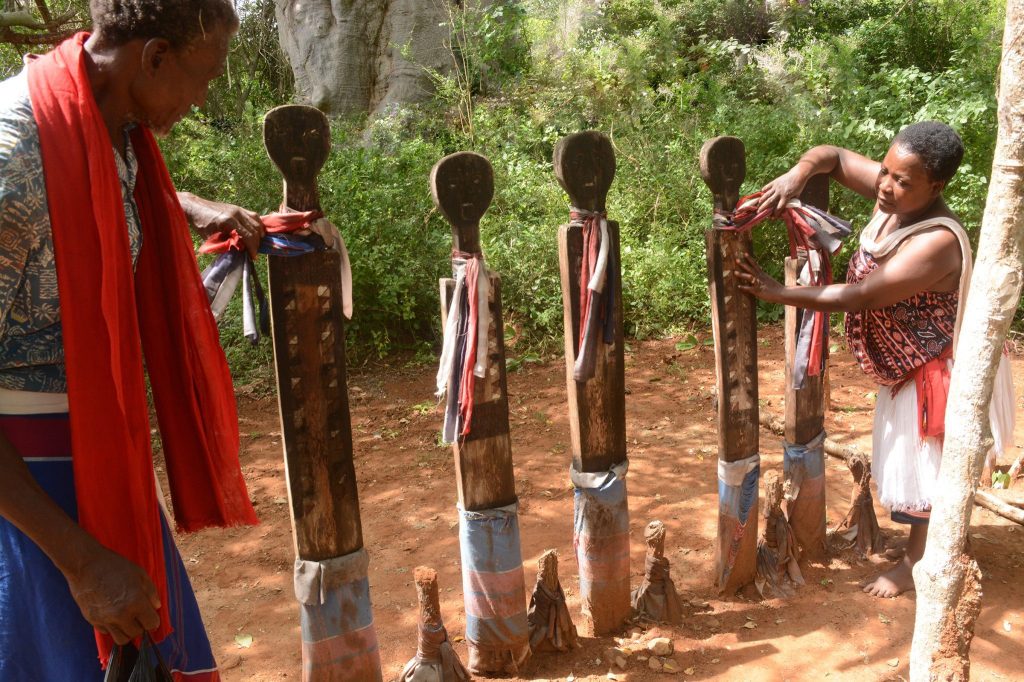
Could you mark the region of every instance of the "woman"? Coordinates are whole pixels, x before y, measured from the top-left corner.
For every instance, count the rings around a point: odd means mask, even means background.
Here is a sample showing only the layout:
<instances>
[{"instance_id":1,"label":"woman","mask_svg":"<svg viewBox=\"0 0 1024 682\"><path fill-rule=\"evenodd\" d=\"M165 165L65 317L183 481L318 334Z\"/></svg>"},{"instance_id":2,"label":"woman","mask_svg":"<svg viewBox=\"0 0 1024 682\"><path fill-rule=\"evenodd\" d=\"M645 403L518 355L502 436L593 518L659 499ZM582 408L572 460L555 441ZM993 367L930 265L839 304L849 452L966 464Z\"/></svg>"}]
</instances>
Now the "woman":
<instances>
[{"instance_id":1,"label":"woman","mask_svg":"<svg viewBox=\"0 0 1024 682\"><path fill-rule=\"evenodd\" d=\"M93 33L74 36L46 55L29 60L23 73L0 84L0 679L34 681L101 680L111 648L150 632L177 680L217 680L218 674L197 605L164 515L154 478L145 375L152 388L179 529L256 523L238 464L237 418L230 377L195 262L184 210L200 230L237 228L253 249L263 229L254 213L176 193L152 134L163 134L205 98L209 81L221 74L238 19L229 0L92 0Z\"/></svg>"},{"instance_id":2,"label":"woman","mask_svg":"<svg viewBox=\"0 0 1024 682\"><path fill-rule=\"evenodd\" d=\"M907 126L897 135L881 163L839 147L821 146L809 150L790 171L765 186L759 206L781 211L787 202L798 197L810 177L823 172L876 204L873 217L860 236L860 247L850 261L846 284L785 287L766 275L751 258L737 264L741 289L763 300L813 310L846 313L847 342L861 368L879 384L874 421L872 470L882 504L891 510L893 521L911 525L905 556L895 567L866 584L863 591L879 597L892 597L913 588L912 568L924 552L929 514L940 461L948 379L971 268L970 244L959 220L943 201L942 192L954 175L963 156L963 142L949 126L933 121ZM1013 431L1013 398L1007 362L1002 362L993 398L992 423L996 453L1001 453Z\"/></svg>"}]
</instances>

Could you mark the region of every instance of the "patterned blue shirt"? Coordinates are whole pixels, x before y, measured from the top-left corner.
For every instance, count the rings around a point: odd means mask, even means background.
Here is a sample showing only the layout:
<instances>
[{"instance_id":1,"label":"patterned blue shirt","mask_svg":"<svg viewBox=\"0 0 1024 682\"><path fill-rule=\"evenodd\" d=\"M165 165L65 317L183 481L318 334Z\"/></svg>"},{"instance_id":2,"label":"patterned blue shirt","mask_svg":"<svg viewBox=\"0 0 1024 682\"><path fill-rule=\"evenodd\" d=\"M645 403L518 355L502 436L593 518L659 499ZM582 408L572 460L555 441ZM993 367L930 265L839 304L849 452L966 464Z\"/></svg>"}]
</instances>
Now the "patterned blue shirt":
<instances>
[{"instance_id":1,"label":"patterned blue shirt","mask_svg":"<svg viewBox=\"0 0 1024 682\"><path fill-rule=\"evenodd\" d=\"M67 391L57 282L51 228L38 132L29 95L26 71L0 83L0 387L15 390L58 393ZM141 244L141 233L133 198L137 167L134 151L128 143L125 157L112 148L122 189L133 261L137 260Z\"/></svg>"}]
</instances>

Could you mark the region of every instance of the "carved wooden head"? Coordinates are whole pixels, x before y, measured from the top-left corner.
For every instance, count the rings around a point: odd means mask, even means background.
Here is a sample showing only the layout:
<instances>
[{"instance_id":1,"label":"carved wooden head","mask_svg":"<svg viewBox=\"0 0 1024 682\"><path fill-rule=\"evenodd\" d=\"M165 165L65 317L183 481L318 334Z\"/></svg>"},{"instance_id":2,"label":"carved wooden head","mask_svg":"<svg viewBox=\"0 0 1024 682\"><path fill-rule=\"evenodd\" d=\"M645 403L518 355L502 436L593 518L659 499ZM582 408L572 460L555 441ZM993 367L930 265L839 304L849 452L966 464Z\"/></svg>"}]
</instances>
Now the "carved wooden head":
<instances>
[{"instance_id":1,"label":"carved wooden head","mask_svg":"<svg viewBox=\"0 0 1024 682\"><path fill-rule=\"evenodd\" d=\"M745 178L745 149L741 139L729 136L721 136L707 141L703 146L700 153L700 167L701 175L713 194L715 208L727 211L734 209L739 199L739 189Z\"/></svg>"},{"instance_id":2,"label":"carved wooden head","mask_svg":"<svg viewBox=\"0 0 1024 682\"><path fill-rule=\"evenodd\" d=\"M468 252L479 252L479 223L490 204L494 193L494 180L492 166L486 157L472 152L459 152L442 158L433 168L430 177L431 190L435 205L452 226L457 249Z\"/></svg>"},{"instance_id":3,"label":"carved wooden head","mask_svg":"<svg viewBox=\"0 0 1024 682\"><path fill-rule=\"evenodd\" d=\"M766 516L781 508L784 492L783 484L778 472L773 470L765 473L764 480L765 502L765 514Z\"/></svg>"},{"instance_id":4,"label":"carved wooden head","mask_svg":"<svg viewBox=\"0 0 1024 682\"><path fill-rule=\"evenodd\" d=\"M309 186L315 184L316 177L327 159L331 144L328 120L322 112L314 107L299 105L285 105L273 109L267 113L264 122L264 141L268 154L289 185Z\"/></svg>"},{"instance_id":5,"label":"carved wooden head","mask_svg":"<svg viewBox=\"0 0 1024 682\"><path fill-rule=\"evenodd\" d=\"M573 206L590 211L604 211L606 207L606 198L616 172L616 161L614 151L608 137L598 131L587 131L563 137L556 145L553 157L554 172L559 183L569 196Z\"/></svg>"}]
</instances>

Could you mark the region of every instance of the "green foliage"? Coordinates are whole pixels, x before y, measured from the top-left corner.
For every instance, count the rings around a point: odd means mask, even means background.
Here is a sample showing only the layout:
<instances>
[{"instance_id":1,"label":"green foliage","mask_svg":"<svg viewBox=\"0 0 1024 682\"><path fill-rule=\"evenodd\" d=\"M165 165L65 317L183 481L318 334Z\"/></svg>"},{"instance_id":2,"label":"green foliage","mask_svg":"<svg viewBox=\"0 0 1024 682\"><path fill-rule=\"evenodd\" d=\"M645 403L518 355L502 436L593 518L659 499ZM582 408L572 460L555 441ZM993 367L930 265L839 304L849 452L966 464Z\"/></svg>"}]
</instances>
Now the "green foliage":
<instances>
[{"instance_id":1,"label":"green foliage","mask_svg":"<svg viewBox=\"0 0 1024 682\"><path fill-rule=\"evenodd\" d=\"M423 357L437 340L437 279L446 273L451 231L432 208L427 181L430 166L445 154L467 148L488 155L495 169L496 197L481 226L484 251L492 268L500 272L511 356L524 363L561 347L562 317L556 242L557 226L568 218L568 200L555 181L550 157L560 137L585 129L599 129L612 139L617 155L617 176L608 199L609 216L620 223L627 332L639 338L706 328L709 310L703 234L711 219L711 200L697 169L698 150L707 138L728 133L744 140L747 152L746 192L754 191L792 166L802 152L816 144L839 144L880 159L893 135L907 123L929 119L945 120L959 130L967 147L965 162L946 195L973 235L980 224L995 141L995 87L1004 5L998 0L818 0L769 15L760 0L609 0L597 6L586 0L521 0L513 3L465 3L451 14L453 71L433 74L439 95L435 103L405 110L366 126L365 121L334 121L334 151L320 179L325 210L345 234L353 260L356 313L349 330L349 346L356 360L408 347ZM254 106L208 112L184 124L164 145L181 188L267 211L276 205L279 180L262 152L257 115L281 92L255 83L250 91L269 93ZM781 223L758 228L754 247L767 272L780 277L788 243ZM869 202L833 184L832 211L862 225L872 209ZM259 370L267 356L241 345L237 356ZM781 308L760 306L759 320L779 320ZM849 240L834 266L842 274L855 240ZM225 326L223 335L231 353L236 333ZM584 17L574 29L571 16Z\"/></svg>"}]
</instances>

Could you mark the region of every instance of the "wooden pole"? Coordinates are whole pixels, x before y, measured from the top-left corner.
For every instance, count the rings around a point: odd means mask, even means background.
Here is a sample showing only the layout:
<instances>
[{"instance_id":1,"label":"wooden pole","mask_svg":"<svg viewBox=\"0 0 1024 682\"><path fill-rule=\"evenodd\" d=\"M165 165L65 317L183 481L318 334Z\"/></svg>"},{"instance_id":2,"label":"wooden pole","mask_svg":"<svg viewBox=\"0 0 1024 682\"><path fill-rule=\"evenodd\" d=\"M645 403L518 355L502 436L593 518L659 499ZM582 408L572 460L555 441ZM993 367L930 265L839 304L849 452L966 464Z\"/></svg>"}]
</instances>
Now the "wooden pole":
<instances>
[{"instance_id":1,"label":"wooden pole","mask_svg":"<svg viewBox=\"0 0 1024 682\"><path fill-rule=\"evenodd\" d=\"M514 474L509 427L505 356L499 274L481 268L481 275L489 277L489 326L485 376L475 381L471 430L453 444L460 513L460 540L467 621L466 638L469 648L468 667L473 674L487 676L517 673L530 656L526 611L525 583L519 541ZM488 160L477 153L461 152L444 157L433 167L430 179L433 198L438 209L452 226L454 251L482 258L479 224L493 197L493 171ZM442 327L446 325L449 307L456 285L454 278L440 280Z\"/></svg>"},{"instance_id":2,"label":"wooden pole","mask_svg":"<svg viewBox=\"0 0 1024 682\"><path fill-rule=\"evenodd\" d=\"M380 662L370 603L354 466L346 374L340 255L333 251L317 251L298 257L269 257L270 301L279 404L294 543L297 557L296 587L301 603L303 679L307 681L382 680ZM313 107L285 106L270 110L264 122L266 151L284 176L284 206L299 211L320 209L316 177L328 155L331 137L325 115Z\"/></svg>"},{"instance_id":3,"label":"wooden pole","mask_svg":"<svg viewBox=\"0 0 1024 682\"><path fill-rule=\"evenodd\" d=\"M580 217L559 228L558 239L563 302L566 375L572 455L571 474L577 489L574 534L580 578L581 604L587 635L605 635L620 630L630 615L628 505L624 476L628 464L625 431L625 395L619 223L606 220L606 197L615 174L616 159L609 139L599 132L589 131L564 137L555 147L553 164L557 179ZM597 234L603 219L609 241L607 275L602 294L588 296L593 301L589 330L581 328L581 297L589 294L580 282L584 259L584 214L594 214ZM578 359L584 342L588 348L578 368Z\"/></svg>"},{"instance_id":4,"label":"wooden pole","mask_svg":"<svg viewBox=\"0 0 1024 682\"><path fill-rule=\"evenodd\" d=\"M784 471L791 490L796 490L795 497L787 497L785 510L797 544L802 551L801 558L820 561L826 554L826 505L823 452L816 447L808 449L795 466L787 454ZM793 367L800 325L807 311L785 306L785 436L787 443L802 446L810 443L824 431L824 371L817 376L807 375L802 389L793 386ZM827 211L829 200L829 175L819 174L811 178L800 198L804 203ZM796 286L800 271L808 261L806 255L796 258L787 258L785 264L785 282L787 286Z\"/></svg>"},{"instance_id":5,"label":"wooden pole","mask_svg":"<svg viewBox=\"0 0 1024 682\"><path fill-rule=\"evenodd\" d=\"M714 335L718 405L719 485L719 523L716 559L715 583L723 593L730 594L753 581L756 571L756 544L758 533L759 438L756 327L756 303L753 297L740 291L734 269L737 258L751 252L751 235L712 228L706 232L708 274ZM742 141L734 137L718 137L705 142L700 155L700 173L713 194L715 212L731 212L738 202L740 186L745 178L745 151Z\"/></svg>"},{"instance_id":6,"label":"wooden pole","mask_svg":"<svg viewBox=\"0 0 1024 682\"><path fill-rule=\"evenodd\" d=\"M980 608L981 591L980 570L966 545L977 480L992 442L989 413L995 379L1005 341L1020 299L1024 258L1024 112L1019 105L1024 95L1024 0L1008 0L998 90L998 132L987 200L978 245L978 254L967 300L958 302L964 311L950 382L941 466L931 499L935 501L931 514L924 556L912 569L917 596L915 627L910 658L911 681L970 679L969 649Z\"/></svg>"}]
</instances>

